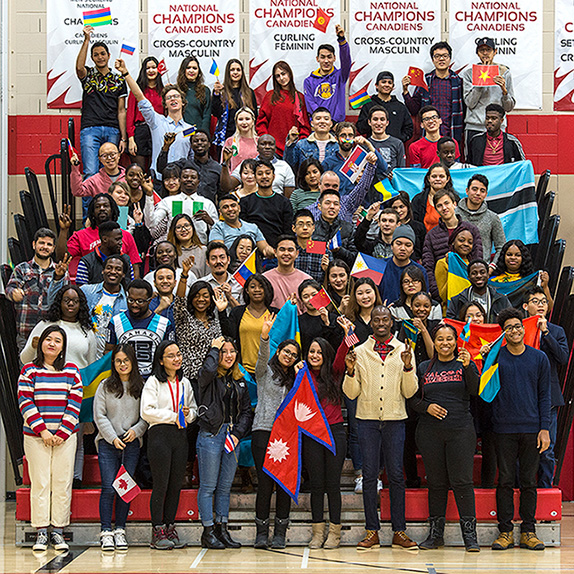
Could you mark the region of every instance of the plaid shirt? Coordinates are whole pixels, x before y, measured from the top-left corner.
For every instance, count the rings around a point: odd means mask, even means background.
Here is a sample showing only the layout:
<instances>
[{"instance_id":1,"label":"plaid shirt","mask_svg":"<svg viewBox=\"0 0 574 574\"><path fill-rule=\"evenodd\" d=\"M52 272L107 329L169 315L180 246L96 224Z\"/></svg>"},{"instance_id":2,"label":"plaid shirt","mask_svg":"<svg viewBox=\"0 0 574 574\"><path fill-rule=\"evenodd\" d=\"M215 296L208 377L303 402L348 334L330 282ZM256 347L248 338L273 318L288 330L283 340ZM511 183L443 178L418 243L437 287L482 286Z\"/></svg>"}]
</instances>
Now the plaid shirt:
<instances>
[{"instance_id":1,"label":"plaid shirt","mask_svg":"<svg viewBox=\"0 0 574 574\"><path fill-rule=\"evenodd\" d=\"M381 343L375 339L374 347L374 351L379 354L383 362L384 362L388 355L393 349L394 347L390 345L392 339L392 335L387 341Z\"/></svg>"},{"instance_id":2,"label":"plaid shirt","mask_svg":"<svg viewBox=\"0 0 574 574\"><path fill-rule=\"evenodd\" d=\"M321 266L322 255L315 253L309 253L298 245L298 256L294 263L295 268L306 273L322 285L324 276L324 272ZM327 248L326 253L329 257L329 261L333 260L331 251Z\"/></svg>"},{"instance_id":3,"label":"plaid shirt","mask_svg":"<svg viewBox=\"0 0 574 574\"><path fill-rule=\"evenodd\" d=\"M23 347L31 331L39 322L43 320L49 307L47 294L49 285L52 281L54 270L53 261L46 270L42 268L32 259L27 262L22 262L15 267L6 289L6 295L11 299L14 291L19 288L25 293L22 302L14 302L17 317L18 329L18 343L19 349Z\"/></svg>"},{"instance_id":4,"label":"plaid shirt","mask_svg":"<svg viewBox=\"0 0 574 574\"><path fill-rule=\"evenodd\" d=\"M405 94L404 100L407 107L412 115L416 115L423 106L432 105L438 109L443 123L440 130L441 135L449 135L458 142L462 150L463 133L464 129L463 120L463 99L462 80L459 75L451 71L446 79L442 80L437 77L435 70L425 74L426 83L430 87L428 92L420 87L416 87L413 95Z\"/></svg>"}]
</instances>

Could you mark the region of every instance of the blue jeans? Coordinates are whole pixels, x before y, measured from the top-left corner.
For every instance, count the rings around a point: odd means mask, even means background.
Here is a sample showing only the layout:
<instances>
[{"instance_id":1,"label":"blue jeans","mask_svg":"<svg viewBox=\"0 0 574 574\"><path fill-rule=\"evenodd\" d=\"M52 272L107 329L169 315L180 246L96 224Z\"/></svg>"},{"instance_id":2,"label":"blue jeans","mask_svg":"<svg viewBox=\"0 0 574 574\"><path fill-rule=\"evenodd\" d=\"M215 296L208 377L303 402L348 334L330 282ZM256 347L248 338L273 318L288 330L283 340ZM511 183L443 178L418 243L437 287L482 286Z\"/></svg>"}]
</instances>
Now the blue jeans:
<instances>
[{"instance_id":1,"label":"blue jeans","mask_svg":"<svg viewBox=\"0 0 574 574\"><path fill-rule=\"evenodd\" d=\"M139 440L135 440L126 444L126 448L122 450L116 449L113 445L102 439L98 445L98 459L101 477L101 491L99 507L100 511L101 530L112 530L112 516L115 498L116 502L115 524L117 528L125 528L130 504L123 501L117 494L112 484L122 463L130 475L134 477L139 457L140 449Z\"/></svg>"},{"instance_id":2,"label":"blue jeans","mask_svg":"<svg viewBox=\"0 0 574 574\"><path fill-rule=\"evenodd\" d=\"M558 407L552 407L551 411L550 426L549 430L550 438L550 445L547 450L540 454L539 468L538 473L538 488L552 488L555 469L555 459L554 448L556 440L557 430Z\"/></svg>"},{"instance_id":3,"label":"blue jeans","mask_svg":"<svg viewBox=\"0 0 574 574\"><path fill-rule=\"evenodd\" d=\"M219 523L228 521L230 498L230 492L237 466L238 448L231 453L225 453L224 446L228 425L224 424L216 435L200 430L197 441L197 450L200 484L198 494L198 504L201 521L204 526L212 526L214 522L213 511L215 506L215 521Z\"/></svg>"},{"instance_id":4,"label":"blue jeans","mask_svg":"<svg viewBox=\"0 0 574 574\"><path fill-rule=\"evenodd\" d=\"M405 511L405 483L403 471L403 458L405 435L405 420L395 421L363 420L358 419L358 434L363 460L363 500L366 523L366 530L379 530L380 524L377 508L378 499L377 482L379 471L384 465L389 481L391 516L393 532L406 530Z\"/></svg>"},{"instance_id":5,"label":"blue jeans","mask_svg":"<svg viewBox=\"0 0 574 574\"><path fill-rule=\"evenodd\" d=\"M348 433L348 448L350 457L355 471L360 473L362 469L362 460L361 449L358 436L356 413L357 407L357 399L350 399L344 394L344 399L347 411Z\"/></svg>"},{"instance_id":6,"label":"blue jeans","mask_svg":"<svg viewBox=\"0 0 574 574\"><path fill-rule=\"evenodd\" d=\"M118 145L120 140L120 133L119 129L105 126L94 126L83 128L80 132L80 142L83 166L84 180L95 174L100 170L99 153L99 149L102 144L109 142ZM83 211L83 221L87 216L87 207L91 201L91 197L82 197Z\"/></svg>"}]
</instances>

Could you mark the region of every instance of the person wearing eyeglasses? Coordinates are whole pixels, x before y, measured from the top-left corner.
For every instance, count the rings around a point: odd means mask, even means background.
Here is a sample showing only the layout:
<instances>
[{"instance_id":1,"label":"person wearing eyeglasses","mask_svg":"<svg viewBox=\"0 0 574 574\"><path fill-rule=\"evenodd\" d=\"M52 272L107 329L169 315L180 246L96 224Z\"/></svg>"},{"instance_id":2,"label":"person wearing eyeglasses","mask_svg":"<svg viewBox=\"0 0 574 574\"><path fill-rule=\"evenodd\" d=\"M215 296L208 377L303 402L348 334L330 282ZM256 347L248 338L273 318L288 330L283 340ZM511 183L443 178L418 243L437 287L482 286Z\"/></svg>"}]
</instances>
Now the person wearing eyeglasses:
<instances>
[{"instance_id":1,"label":"person wearing eyeglasses","mask_svg":"<svg viewBox=\"0 0 574 574\"><path fill-rule=\"evenodd\" d=\"M441 127L444 123L439 111L436 107L428 105L421 108L419 112L419 116L424 133L424 136L410 145L408 152L408 163L410 167L413 167L426 169L432 166L437 161L437 143L441 137ZM459 146L455 139L455 159L460 157Z\"/></svg>"},{"instance_id":2,"label":"person wearing eyeglasses","mask_svg":"<svg viewBox=\"0 0 574 574\"><path fill-rule=\"evenodd\" d=\"M550 447L541 454L538 472L538 488L552 488L555 466L554 448L557 432L558 407L565 405L558 373L558 367L567 364L569 359L569 350L567 337L563 328L548 321L549 302L542 287L535 287L525 292L523 307L528 317L538 316L538 326L540 330L540 350L546 354L550 363L551 373L551 399L550 436Z\"/></svg>"},{"instance_id":3,"label":"person wearing eyeglasses","mask_svg":"<svg viewBox=\"0 0 574 574\"><path fill-rule=\"evenodd\" d=\"M141 375L146 380L152 372L152 366L154 354L159 344L165 340L175 341L175 334L174 325L166 318L153 312L150 308L150 304L153 294L153 288L146 280L136 279L129 284L127 291L127 310L112 318L108 326L108 335L105 352L109 352L118 344L129 343L134 347Z\"/></svg>"},{"instance_id":4,"label":"person wearing eyeglasses","mask_svg":"<svg viewBox=\"0 0 574 574\"><path fill-rule=\"evenodd\" d=\"M492 545L492 550L506 550L514 547L513 525L514 509L514 488L517 470L520 487L520 499L519 514L521 521L520 547L532 550L544 550L544 543L535 535L535 516L537 501L537 476L540 455L550 447L551 391L551 368L546 353L524 344L525 331L522 321L524 313L513 307L499 312L498 323L505 335L506 346L501 347L498 356L498 370L500 387L492 402L492 419L499 472L499 477L496 495L499 535Z\"/></svg>"},{"instance_id":5,"label":"person wearing eyeglasses","mask_svg":"<svg viewBox=\"0 0 574 574\"><path fill-rule=\"evenodd\" d=\"M463 136L463 83L461 77L451 69L452 48L447 42L441 41L433 45L430 49L430 54L434 69L424 75L428 90L417 86L411 96L408 90L412 80L408 75L402 78L403 98L411 115L416 115L425 106L431 105L436 107L443 122L440 129L441 136L449 136L456 140L459 146L462 146Z\"/></svg>"}]
</instances>

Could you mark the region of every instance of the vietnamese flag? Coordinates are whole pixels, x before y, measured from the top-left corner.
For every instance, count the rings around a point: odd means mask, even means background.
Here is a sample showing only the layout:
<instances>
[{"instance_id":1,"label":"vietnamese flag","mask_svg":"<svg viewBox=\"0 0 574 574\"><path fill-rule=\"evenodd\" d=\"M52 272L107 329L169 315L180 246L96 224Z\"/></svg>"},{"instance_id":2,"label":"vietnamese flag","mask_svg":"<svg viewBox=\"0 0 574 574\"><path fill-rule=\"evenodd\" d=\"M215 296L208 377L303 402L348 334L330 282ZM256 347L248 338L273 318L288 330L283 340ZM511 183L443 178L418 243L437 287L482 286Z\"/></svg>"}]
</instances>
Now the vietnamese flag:
<instances>
[{"instance_id":1,"label":"vietnamese flag","mask_svg":"<svg viewBox=\"0 0 574 574\"><path fill-rule=\"evenodd\" d=\"M316 19L313 24L313 27L322 32L325 33L329 24L331 17L322 9L318 7L317 12Z\"/></svg>"},{"instance_id":2,"label":"vietnamese flag","mask_svg":"<svg viewBox=\"0 0 574 574\"><path fill-rule=\"evenodd\" d=\"M332 302L329 296L322 287L319 292L310 299L309 301L313 307L318 310L324 307L326 307Z\"/></svg>"},{"instance_id":3,"label":"vietnamese flag","mask_svg":"<svg viewBox=\"0 0 574 574\"><path fill-rule=\"evenodd\" d=\"M499 67L496 65L472 65L472 82L473 86L496 86L493 77L499 75Z\"/></svg>"},{"instance_id":4,"label":"vietnamese flag","mask_svg":"<svg viewBox=\"0 0 574 574\"><path fill-rule=\"evenodd\" d=\"M317 241L310 239L307 243L306 248L306 252L315 254L324 255L326 251L326 242Z\"/></svg>"},{"instance_id":5,"label":"vietnamese flag","mask_svg":"<svg viewBox=\"0 0 574 574\"><path fill-rule=\"evenodd\" d=\"M428 91L428 86L426 82L424 73L422 69L410 66L409 70L407 75L411 78L411 85L415 86L420 87Z\"/></svg>"}]
</instances>

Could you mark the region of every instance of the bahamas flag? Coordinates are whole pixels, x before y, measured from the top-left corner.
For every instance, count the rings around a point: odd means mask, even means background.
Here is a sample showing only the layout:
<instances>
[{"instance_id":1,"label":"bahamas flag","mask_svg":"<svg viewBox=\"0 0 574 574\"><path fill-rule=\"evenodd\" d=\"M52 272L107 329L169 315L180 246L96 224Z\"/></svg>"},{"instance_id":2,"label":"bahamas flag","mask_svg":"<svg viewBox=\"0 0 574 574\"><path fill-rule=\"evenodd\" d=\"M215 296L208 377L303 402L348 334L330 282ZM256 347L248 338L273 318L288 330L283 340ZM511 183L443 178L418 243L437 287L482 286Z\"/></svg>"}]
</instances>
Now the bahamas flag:
<instances>
[{"instance_id":1,"label":"bahamas flag","mask_svg":"<svg viewBox=\"0 0 574 574\"><path fill-rule=\"evenodd\" d=\"M256 250L254 250L233 275L234 278L243 288L248 278L256 273Z\"/></svg>"},{"instance_id":2,"label":"bahamas flag","mask_svg":"<svg viewBox=\"0 0 574 574\"><path fill-rule=\"evenodd\" d=\"M404 319L402 323L406 338L412 349L414 350L420 330L416 327L408 320Z\"/></svg>"},{"instance_id":3,"label":"bahamas flag","mask_svg":"<svg viewBox=\"0 0 574 574\"><path fill-rule=\"evenodd\" d=\"M535 194L535 186L534 171L531 162L527 160L496 166L484 166L467 169L455 169L451 171L454 188L461 197L466 196L466 186L471 175L478 173L485 175L489 181L489 186L487 200L488 208L498 214L501 220L507 240L520 239L526 244L538 243L538 212ZM398 168L393 171L393 178L391 184L394 189L407 191L411 199L423 189L423 180L427 170L410 168Z\"/></svg>"},{"instance_id":4,"label":"bahamas flag","mask_svg":"<svg viewBox=\"0 0 574 574\"><path fill-rule=\"evenodd\" d=\"M288 300L283 306L278 313L275 321L269 333L270 343L270 358L274 355L280 343L287 339L295 339L300 345L301 342L298 319L298 313L297 306Z\"/></svg>"},{"instance_id":5,"label":"bahamas flag","mask_svg":"<svg viewBox=\"0 0 574 574\"><path fill-rule=\"evenodd\" d=\"M79 419L82 422L93 422L93 400L99 384L111 375L111 358L112 352L110 351L101 358L80 370L83 384L83 396Z\"/></svg>"},{"instance_id":6,"label":"bahamas flag","mask_svg":"<svg viewBox=\"0 0 574 574\"><path fill-rule=\"evenodd\" d=\"M468 279L467 265L457 253L453 252L448 252L448 259L447 291L449 301L454 297L459 294L465 289L471 285Z\"/></svg>"},{"instance_id":7,"label":"bahamas flag","mask_svg":"<svg viewBox=\"0 0 574 574\"><path fill-rule=\"evenodd\" d=\"M536 286L538 280L539 272L537 271L521 279L515 279L511 276L504 274L499 276L493 277L489 280L489 284L498 292L507 296L514 307L521 308L523 303L524 294L530 289Z\"/></svg>"},{"instance_id":8,"label":"bahamas flag","mask_svg":"<svg viewBox=\"0 0 574 574\"><path fill-rule=\"evenodd\" d=\"M504 333L499 338L494 341L484 363L482 374L480 379L479 390L479 395L485 402L492 402L500 389L500 383L498 369L498 359L499 353L504 341Z\"/></svg>"}]
</instances>

